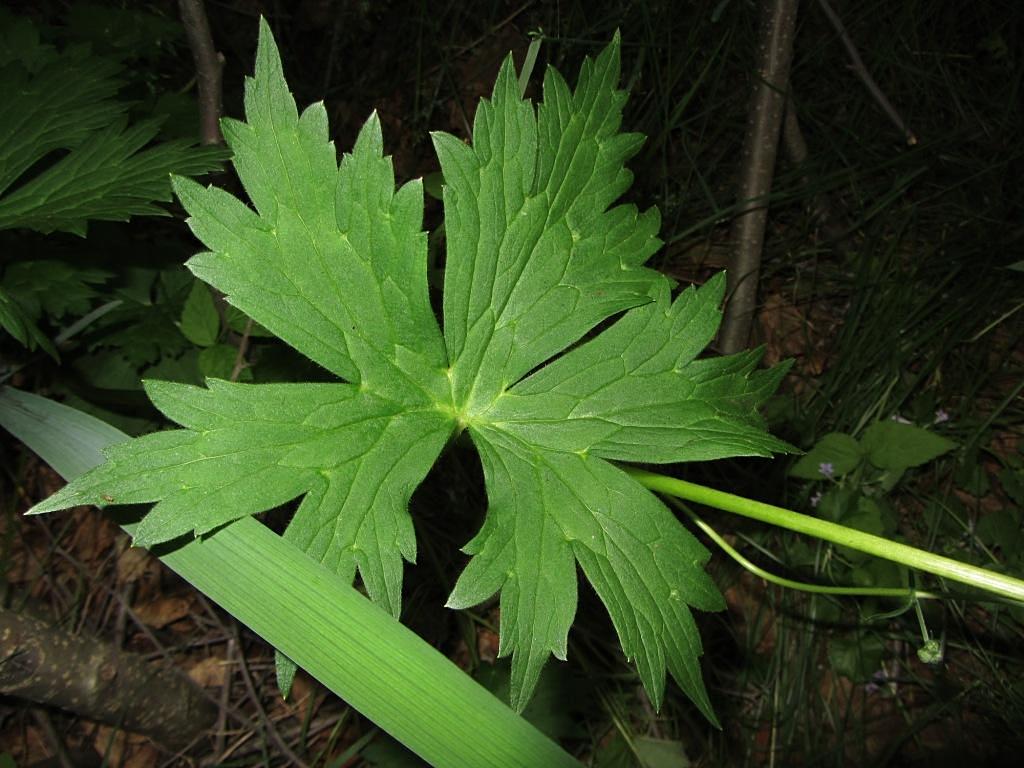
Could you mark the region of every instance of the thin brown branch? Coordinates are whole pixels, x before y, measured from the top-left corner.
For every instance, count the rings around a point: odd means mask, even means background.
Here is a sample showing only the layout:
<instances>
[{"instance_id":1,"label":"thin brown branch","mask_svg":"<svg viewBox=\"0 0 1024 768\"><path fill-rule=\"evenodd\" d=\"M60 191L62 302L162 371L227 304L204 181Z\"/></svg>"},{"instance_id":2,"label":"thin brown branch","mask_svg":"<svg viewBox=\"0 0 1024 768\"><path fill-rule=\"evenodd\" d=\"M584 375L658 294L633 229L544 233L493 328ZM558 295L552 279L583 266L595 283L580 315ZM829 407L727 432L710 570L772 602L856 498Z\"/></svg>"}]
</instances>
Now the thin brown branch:
<instances>
[{"instance_id":1,"label":"thin brown branch","mask_svg":"<svg viewBox=\"0 0 1024 768\"><path fill-rule=\"evenodd\" d=\"M818 0L819 4L829 21L833 25L850 57L854 71L858 76L889 118L903 135L908 146L915 146L918 142L918 138L906 124L868 70L841 19L831 6L828 0Z\"/></svg>"},{"instance_id":2,"label":"thin brown branch","mask_svg":"<svg viewBox=\"0 0 1024 768\"><path fill-rule=\"evenodd\" d=\"M248 318L246 323L242 337L239 343L234 365L230 377L230 381L236 382L243 369L248 366L246 356L250 341L253 324L252 318Z\"/></svg>"},{"instance_id":3,"label":"thin brown branch","mask_svg":"<svg viewBox=\"0 0 1024 768\"><path fill-rule=\"evenodd\" d=\"M729 297L718 341L719 350L726 355L746 348L756 306L761 257L767 220L768 200L772 186L790 71L798 5L797 0L762 0L757 63L758 75L748 109L748 118L743 147L737 198L737 214L732 223L730 235L732 249L729 260L727 277Z\"/></svg>"},{"instance_id":4,"label":"thin brown branch","mask_svg":"<svg viewBox=\"0 0 1024 768\"><path fill-rule=\"evenodd\" d=\"M215 48L203 0L179 0L179 7L183 26L195 61L200 119L200 142L205 145L222 144L223 138L219 123L222 112L222 74L224 58Z\"/></svg>"},{"instance_id":5,"label":"thin brown branch","mask_svg":"<svg viewBox=\"0 0 1024 768\"><path fill-rule=\"evenodd\" d=\"M132 588L124 592L97 581L97 590L106 594L115 605L118 612L118 622L115 636L120 644L113 647L116 658L124 639L125 628L121 626L120 620L131 621L136 630L141 633L156 651L138 655L138 659L150 665L154 659L162 659L167 674L177 676L186 687L191 685L190 679L178 666L174 655L139 617L131 607ZM236 707L230 706L222 695L219 701L202 687L192 686L195 694L206 699L208 704L203 706L207 709L214 707L220 714L216 733L221 734L225 729L222 719L228 715L243 728L255 728L256 724ZM61 546L59 540L40 519L40 527L49 540L51 552L69 562L80 572L86 571L86 565L75 558ZM196 597L212 612L200 592ZM221 642L229 643L229 655L232 641L225 634ZM222 623L215 622L222 633L227 633ZM174 746L184 748L183 742ZM84 615L88 612L83 609L80 613ZM80 627L77 633L86 631Z\"/></svg>"}]
</instances>

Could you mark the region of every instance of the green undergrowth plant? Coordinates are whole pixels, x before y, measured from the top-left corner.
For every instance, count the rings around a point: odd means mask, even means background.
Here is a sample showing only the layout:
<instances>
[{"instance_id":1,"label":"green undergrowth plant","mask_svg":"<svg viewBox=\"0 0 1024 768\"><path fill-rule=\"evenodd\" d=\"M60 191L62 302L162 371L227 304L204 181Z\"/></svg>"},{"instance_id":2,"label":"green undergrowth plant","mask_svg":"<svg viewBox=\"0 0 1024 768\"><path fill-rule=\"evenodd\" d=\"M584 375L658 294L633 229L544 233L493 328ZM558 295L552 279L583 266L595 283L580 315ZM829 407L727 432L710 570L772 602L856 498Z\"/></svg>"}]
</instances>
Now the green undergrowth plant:
<instances>
[{"instance_id":1,"label":"green undergrowth plant","mask_svg":"<svg viewBox=\"0 0 1024 768\"><path fill-rule=\"evenodd\" d=\"M823 436L790 470L790 476L809 481L814 490L808 501L819 517L862 531L899 541L899 510L892 496L908 470L926 465L956 447L956 442L897 417L870 424L859 439L847 433L835 432ZM796 548L805 554L799 564L792 556L787 559L791 565L811 565L817 562L833 581L855 585L848 593L864 596L862 610L869 623L875 617L887 617L913 607L921 619L921 641L917 650L922 660L934 663L941 659L940 643L928 632L918 600L935 595L910 588L907 569L889 561L871 558L859 551L839 546L824 557L805 546ZM878 668L877 658L881 657L881 644L876 641L868 654L864 650L864 638L854 635L834 637L829 646L833 669L853 679L867 677ZM878 600L897 600L895 611L891 605L880 606ZM824 589L824 593L843 593L841 589ZM897 585L906 585L903 594Z\"/></svg>"},{"instance_id":2,"label":"green undergrowth plant","mask_svg":"<svg viewBox=\"0 0 1024 768\"><path fill-rule=\"evenodd\" d=\"M745 663L734 684L738 690L759 690L772 704L757 713L761 723L778 718L781 737L797 753L830 754L823 762L846 764L854 753L866 764L875 764L880 745L867 743L884 720L856 716L863 703L872 711L892 709L911 699L947 701L954 693L969 718L998 707L992 718L1015 722L1019 658L992 649L1011 647L1020 634L1021 602L994 600L970 589L936 589L900 562L870 557L858 549L762 530L741 534L746 550L759 550L752 563L692 512L691 517L741 566L764 580L767 588L754 587L759 608L749 611L742 626ZM818 441L789 469L803 506L815 517L896 541L916 544L1001 573L1021 573L1020 454L1007 454L991 487L984 480L993 469L975 461L971 472L963 472L965 428L956 417L940 410L927 413L920 427L898 416L871 423L856 436L833 431ZM948 717L942 706L908 706L906 726L913 731ZM849 720L841 735L815 732L815 724L829 718ZM808 695L808 691L831 691L831 695ZM992 508L996 497L1004 503Z\"/></svg>"},{"instance_id":3,"label":"green undergrowth plant","mask_svg":"<svg viewBox=\"0 0 1024 768\"><path fill-rule=\"evenodd\" d=\"M0 327L30 351L40 348L56 359L57 347L42 321L54 324L76 316L84 317L113 274L109 269L56 258L39 258L39 247L29 243L33 233L49 234L64 232L86 237L89 221L125 221L135 216L169 215L157 202L172 200L169 173L201 175L221 168L226 155L221 147L198 147L193 139L159 136L168 116L154 105L146 116L131 115L137 102L119 93L131 78L123 60L129 53L99 55L90 43L79 41L59 47L49 43L32 21L1 10L0 15L0 88L5 95L0 117L0 244L4 252L0 275ZM115 21L118 14L95 12L92 21L105 27L110 48L131 40ZM93 28L75 13L76 29L80 35ZM161 19L127 13L138 26Z\"/></svg>"},{"instance_id":4,"label":"green undergrowth plant","mask_svg":"<svg viewBox=\"0 0 1024 768\"><path fill-rule=\"evenodd\" d=\"M502 65L492 97L478 106L470 144L444 133L432 135L443 173L446 248L441 330L428 295L422 184L417 179L397 189L376 113L370 116L339 166L322 103L297 113L269 27L262 21L254 78L246 80L246 122L223 120L223 131L252 208L223 190L176 177L174 185L194 233L208 248L187 263L194 274L224 294L231 305L332 374L335 381L261 384L210 378L203 387L150 379L145 390L160 411L184 428L150 434L107 450L107 461L30 510L35 514L74 506L157 502L134 531L135 544L149 546L213 533L232 522L301 498L283 538L350 583L358 575L371 599L397 617L401 606L404 560L415 560L417 546L407 501L451 439L467 432L480 453L490 505L483 527L464 549L472 556L446 603L452 609L473 606L501 593L500 656L512 656L510 700L518 711L528 702L549 655L564 659L577 603L577 563L607 608L621 643L656 708L662 703L667 671L708 719L717 722L698 667L702 644L690 609L721 610L725 601L703 567L710 555L653 493L652 489L792 528L962 580L976 579L1022 597L1022 584L858 531L615 463L655 464L777 454L791 447L768 433L757 409L773 393L788 366L758 371L759 349L727 357L698 357L717 332L724 287L722 274L671 297L672 281L643 265L658 250L659 213L614 204L632 182L624 163L640 149L643 136L622 132L618 37L595 59L584 62L575 91L549 68L539 107L524 99L510 58ZM287 691L295 666L283 655L277 664L281 686ZM212 319L190 329L214 344Z\"/></svg>"},{"instance_id":5,"label":"green undergrowth plant","mask_svg":"<svg viewBox=\"0 0 1024 768\"><path fill-rule=\"evenodd\" d=\"M859 439L847 433L833 432L822 437L790 470L790 476L809 481L815 486L809 501L820 517L859 530L891 538L897 533L898 513L887 497L897 486L907 470L924 465L957 447L952 440L921 427L896 419L871 423ZM847 552L858 567L857 582L864 584L873 582L872 569L880 570L881 582L891 584L899 580L893 578L893 564L866 558L859 552Z\"/></svg>"}]
</instances>

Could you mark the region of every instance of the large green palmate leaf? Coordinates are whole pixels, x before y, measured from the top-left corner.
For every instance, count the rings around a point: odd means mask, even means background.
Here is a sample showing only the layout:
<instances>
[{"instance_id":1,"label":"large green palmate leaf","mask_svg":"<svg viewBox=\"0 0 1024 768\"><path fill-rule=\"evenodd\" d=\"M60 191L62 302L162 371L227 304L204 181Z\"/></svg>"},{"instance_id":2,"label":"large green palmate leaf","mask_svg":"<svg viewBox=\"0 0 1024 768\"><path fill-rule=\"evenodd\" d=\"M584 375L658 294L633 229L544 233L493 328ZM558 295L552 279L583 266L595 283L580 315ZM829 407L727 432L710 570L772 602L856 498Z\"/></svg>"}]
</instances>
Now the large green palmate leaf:
<instances>
[{"instance_id":1,"label":"large green palmate leaf","mask_svg":"<svg viewBox=\"0 0 1024 768\"><path fill-rule=\"evenodd\" d=\"M520 97L511 60L505 60L491 98L479 104L470 145L444 133L433 136L443 171L447 246L442 335L428 298L420 181L396 188L376 114L367 119L351 152L338 165L322 103L297 113L269 28L262 23L254 77L246 82L246 122L224 121L224 131L253 209L224 191L180 179L174 184L196 234L209 249L188 262L192 272L224 293L229 302L344 381L332 384L249 385L210 380L205 388L160 382L146 384L155 405L185 429L152 434L112 448L105 463L33 509L39 513L81 504L158 502L136 531L136 544L147 545L211 531L225 523L302 497L284 537L345 578L361 577L370 597L397 616L400 606L403 562L417 555L408 499L452 435L467 429L482 458L490 505L483 527L465 549L472 557L447 603L461 608L501 594L501 655L512 655L511 703L523 709L550 654L564 659L577 601L577 562L608 609L623 646L656 705L662 701L666 669L711 721L715 718L698 669L701 643L690 609L721 610L724 600L702 567L710 555L659 501L612 461L670 462L783 452L788 446L767 433L756 409L777 385L783 369L756 371L759 353L697 359L718 328L724 283L721 275L672 299L668 278L642 265L659 248L657 211L613 204L632 181L623 163L640 147L641 135L620 133L619 39L583 66L575 91L549 68L539 109ZM622 313L609 328L586 339L599 323Z\"/></svg>"}]
</instances>

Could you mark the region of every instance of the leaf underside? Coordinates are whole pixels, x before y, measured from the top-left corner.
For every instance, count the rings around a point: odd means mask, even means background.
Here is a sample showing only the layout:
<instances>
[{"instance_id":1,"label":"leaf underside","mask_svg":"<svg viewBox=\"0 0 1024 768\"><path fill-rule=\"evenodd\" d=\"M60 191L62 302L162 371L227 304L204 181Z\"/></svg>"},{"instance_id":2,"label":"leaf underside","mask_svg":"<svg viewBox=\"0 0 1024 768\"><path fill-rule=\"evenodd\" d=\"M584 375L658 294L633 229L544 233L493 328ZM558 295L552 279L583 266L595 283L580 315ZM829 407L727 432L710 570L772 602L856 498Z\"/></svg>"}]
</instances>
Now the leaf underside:
<instances>
[{"instance_id":1,"label":"leaf underside","mask_svg":"<svg viewBox=\"0 0 1024 768\"><path fill-rule=\"evenodd\" d=\"M643 265L658 248L658 213L614 203L632 181L623 164L640 148L641 135L620 133L619 38L583 67L575 91L549 68L539 108L520 98L511 57L502 67L491 99L480 102L470 145L442 132L433 136L443 172L447 249L442 333L429 303L420 181L396 189L378 118L371 114L339 168L322 103L298 113L284 79L276 46L264 21L261 26L255 76L246 82L246 122L224 120L224 131L252 208L220 189L174 181L194 233L210 249L190 259L189 268L257 322L340 378L339 383L252 385L209 380L206 388L148 381L147 392L161 411L185 429L151 434L110 450L107 462L31 510L43 512L85 503L157 502L139 528L136 543L150 545L186 534L202 534L236 519L302 497L285 538L347 578L361 577L370 597L395 615L400 611L402 562L417 555L408 499L452 435L466 428L482 457L490 505L484 525L464 550L472 556L447 604L466 608L501 593L501 655L512 655L512 705L525 707L549 654L565 659L568 632L577 608L577 563L609 611L625 652L656 705L662 701L666 669L709 719L715 720L699 671L701 643L690 609L721 610L725 603L703 568L709 554L658 500L612 461L671 462L784 452L789 446L767 434L756 409L775 389L785 368L758 371L759 352L698 360L719 325L723 276L671 298L669 279ZM599 322L622 315L605 331L586 338Z\"/></svg>"}]
</instances>

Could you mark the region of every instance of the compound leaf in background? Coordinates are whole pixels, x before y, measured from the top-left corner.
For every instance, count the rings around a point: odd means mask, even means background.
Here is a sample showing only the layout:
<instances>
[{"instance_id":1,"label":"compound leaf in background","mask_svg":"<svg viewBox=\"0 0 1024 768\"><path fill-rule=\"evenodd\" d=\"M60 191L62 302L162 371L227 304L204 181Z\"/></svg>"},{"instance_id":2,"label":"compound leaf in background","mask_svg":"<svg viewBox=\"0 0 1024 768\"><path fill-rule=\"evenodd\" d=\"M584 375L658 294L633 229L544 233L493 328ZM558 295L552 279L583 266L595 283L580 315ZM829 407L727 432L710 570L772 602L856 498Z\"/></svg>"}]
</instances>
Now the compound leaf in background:
<instances>
[{"instance_id":1,"label":"compound leaf in background","mask_svg":"<svg viewBox=\"0 0 1024 768\"><path fill-rule=\"evenodd\" d=\"M218 148L189 146L191 142L176 140L144 148L158 133L160 120L148 120L129 126L121 119L95 133L52 166L0 199L0 229L24 227L48 234L55 231L65 231L84 236L88 220L125 221L136 215L168 215L155 201L170 201L171 191L168 175L173 172L198 175L219 169L224 152Z\"/></svg>"},{"instance_id":2,"label":"compound leaf in background","mask_svg":"<svg viewBox=\"0 0 1024 768\"><path fill-rule=\"evenodd\" d=\"M76 2L67 9L59 34L70 42L89 45L92 50L106 57L122 60L155 59L168 48L179 43L183 36L183 26L173 13L159 14L159 8L136 7L120 7L88 2ZM194 101L194 93L189 96Z\"/></svg>"},{"instance_id":3,"label":"compound leaf in background","mask_svg":"<svg viewBox=\"0 0 1024 768\"><path fill-rule=\"evenodd\" d=\"M0 229L30 228L46 234L63 230L84 236L89 219L124 221L134 215L167 215L154 201L171 200L168 173L200 174L219 169L226 153L220 148L190 146L193 142L177 140L148 146L159 130L159 120L148 120L129 126L125 114L131 104L115 97L122 84L118 63L93 55L86 46L70 46L60 52L40 41L39 33L31 22L0 10L0 88L4 95L4 107L0 112ZM68 154L26 181L20 177L56 150L68 150ZM22 182L11 192L14 182Z\"/></svg>"},{"instance_id":4,"label":"compound leaf in background","mask_svg":"<svg viewBox=\"0 0 1024 768\"><path fill-rule=\"evenodd\" d=\"M88 311L98 293L92 286L104 283L112 274L102 270L81 266L76 266L64 261L49 259L16 261L8 265L0 278L0 326L31 351L40 346L57 360L56 347L37 325L45 313L51 320L58 320L69 314L82 315Z\"/></svg>"},{"instance_id":5,"label":"compound leaf in background","mask_svg":"<svg viewBox=\"0 0 1024 768\"><path fill-rule=\"evenodd\" d=\"M0 122L0 196L25 171L55 149L71 149L81 144L94 132L114 122L128 110L131 103L114 98L121 85L117 63L90 55L86 49L77 46L59 54L50 46L42 43L37 30L30 20L16 17L0 8L0 80L3 84L4 108Z\"/></svg>"},{"instance_id":6,"label":"compound leaf in background","mask_svg":"<svg viewBox=\"0 0 1024 768\"><path fill-rule=\"evenodd\" d=\"M113 276L112 272L54 259L36 259L13 262L6 267L1 283L6 290L17 297L20 304L35 321L44 314L57 321L67 315L82 315L89 311L95 298L100 295L95 287L103 284Z\"/></svg>"},{"instance_id":7,"label":"compound leaf in background","mask_svg":"<svg viewBox=\"0 0 1024 768\"><path fill-rule=\"evenodd\" d=\"M58 352L48 337L39 330L34 320L19 301L0 284L0 327L12 336L20 343L31 351L41 348L54 358L58 360Z\"/></svg>"},{"instance_id":8,"label":"compound leaf in background","mask_svg":"<svg viewBox=\"0 0 1024 768\"><path fill-rule=\"evenodd\" d=\"M338 164L322 103L299 113L285 82L278 52L266 22L261 22L255 76L246 81L246 121L223 121L235 167L253 207L221 190L178 178L174 184L193 231L207 248L187 265L249 318L339 378L337 383L242 384L209 379L206 388L152 381L146 387L155 406L184 429L152 434L110 449L107 462L32 509L39 513L81 504L157 502L136 532L136 543L150 545L187 534L200 535L239 518L302 498L284 537L347 580L360 576L370 597L397 617L401 604L403 562L417 556L408 500L452 435L467 430L482 457L490 505L484 525L465 550L472 555L447 604L463 608L501 594L500 656L512 656L510 696L518 711L526 706L549 654L564 658L576 608L578 563L608 609L623 646L656 706L662 701L667 670L712 722L715 718L700 675L701 642L690 609L721 610L725 601L703 569L709 554L656 497L610 461L670 462L785 452L790 447L769 435L757 409L777 386L785 367L758 372L759 350L724 358L697 359L720 324L721 276L672 300L669 280L643 264L657 249L658 212L614 203L632 181L623 163L639 149L643 137L619 132L625 94L619 90L619 40L584 64L575 91L549 68L541 107L521 98L511 57L502 66L493 95L477 109L471 146L446 133L433 135L444 176L446 254L442 335L428 297L422 185L418 179L397 189L376 114L365 121L352 151ZM614 325L565 353L601 323L619 313ZM294 667L279 657L279 675L286 686Z\"/></svg>"}]
</instances>

